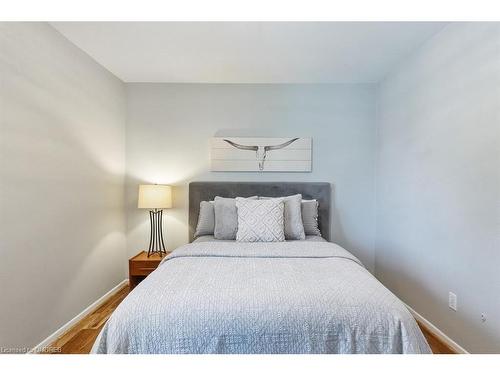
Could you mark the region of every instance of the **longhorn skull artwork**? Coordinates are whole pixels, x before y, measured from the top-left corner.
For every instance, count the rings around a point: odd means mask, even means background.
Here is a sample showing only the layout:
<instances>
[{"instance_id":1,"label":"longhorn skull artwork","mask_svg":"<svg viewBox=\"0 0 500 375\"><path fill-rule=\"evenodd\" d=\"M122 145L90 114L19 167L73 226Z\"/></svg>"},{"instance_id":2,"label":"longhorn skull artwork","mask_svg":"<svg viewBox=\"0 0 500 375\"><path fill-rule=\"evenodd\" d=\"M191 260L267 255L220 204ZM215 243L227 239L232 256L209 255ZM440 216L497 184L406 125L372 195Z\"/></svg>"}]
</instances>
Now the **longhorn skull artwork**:
<instances>
[{"instance_id":1,"label":"longhorn skull artwork","mask_svg":"<svg viewBox=\"0 0 500 375\"><path fill-rule=\"evenodd\" d=\"M252 151L256 152L256 157L259 163L259 170L262 171L264 170L264 165L268 150L269 151L283 149L300 138L294 138L290 140L281 144L276 145L256 146L242 145L231 141L227 139L224 139L225 142L238 149Z\"/></svg>"}]
</instances>

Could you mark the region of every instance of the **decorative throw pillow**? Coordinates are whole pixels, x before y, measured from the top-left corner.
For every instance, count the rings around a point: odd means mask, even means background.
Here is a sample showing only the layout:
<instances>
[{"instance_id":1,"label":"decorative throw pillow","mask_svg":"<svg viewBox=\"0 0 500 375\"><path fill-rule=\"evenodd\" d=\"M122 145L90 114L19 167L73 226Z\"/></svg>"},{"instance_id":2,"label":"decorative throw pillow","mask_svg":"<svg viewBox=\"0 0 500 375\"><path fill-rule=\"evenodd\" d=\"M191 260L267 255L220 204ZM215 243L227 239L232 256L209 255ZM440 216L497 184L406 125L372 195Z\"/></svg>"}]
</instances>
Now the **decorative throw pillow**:
<instances>
[{"instance_id":1,"label":"decorative throw pillow","mask_svg":"<svg viewBox=\"0 0 500 375\"><path fill-rule=\"evenodd\" d=\"M225 198L216 196L214 202L215 223L214 228L214 238L221 240L235 240L238 227L238 217L235 198ZM246 198L249 199L257 199L257 196Z\"/></svg>"},{"instance_id":2,"label":"decorative throw pillow","mask_svg":"<svg viewBox=\"0 0 500 375\"><path fill-rule=\"evenodd\" d=\"M214 201L200 201L200 208L198 220L196 230L194 236L195 238L200 236L207 235L214 235L215 220Z\"/></svg>"},{"instance_id":3,"label":"decorative throw pillow","mask_svg":"<svg viewBox=\"0 0 500 375\"><path fill-rule=\"evenodd\" d=\"M280 198L284 200L284 226L285 236L286 240L305 240L305 234L301 210L302 195L300 194ZM259 197L259 199L271 199L268 197Z\"/></svg>"},{"instance_id":4,"label":"decorative throw pillow","mask_svg":"<svg viewBox=\"0 0 500 375\"><path fill-rule=\"evenodd\" d=\"M259 200L236 198L236 202L238 217L238 227L236 240L240 242L280 242L285 240L284 225L284 204L283 199L271 199Z\"/></svg>"},{"instance_id":5,"label":"decorative throw pillow","mask_svg":"<svg viewBox=\"0 0 500 375\"><path fill-rule=\"evenodd\" d=\"M322 236L319 228L318 219L318 206L319 204L317 200L303 200L301 204L301 210L302 218L305 234L307 235Z\"/></svg>"}]
</instances>

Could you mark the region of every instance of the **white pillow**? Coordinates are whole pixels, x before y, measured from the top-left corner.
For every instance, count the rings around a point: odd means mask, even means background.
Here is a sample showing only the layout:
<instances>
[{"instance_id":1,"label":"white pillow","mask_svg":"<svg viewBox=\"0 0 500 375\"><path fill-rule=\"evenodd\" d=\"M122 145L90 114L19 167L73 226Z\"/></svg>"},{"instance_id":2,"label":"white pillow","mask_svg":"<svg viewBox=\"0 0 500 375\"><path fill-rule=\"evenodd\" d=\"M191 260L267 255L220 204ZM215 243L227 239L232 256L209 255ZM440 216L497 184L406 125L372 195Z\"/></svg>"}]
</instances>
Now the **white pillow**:
<instances>
[{"instance_id":1,"label":"white pillow","mask_svg":"<svg viewBox=\"0 0 500 375\"><path fill-rule=\"evenodd\" d=\"M236 241L241 242L281 242L285 240L284 227L284 204L283 199L275 199L257 200L240 198L236 198L236 204L238 216L238 228L236 236Z\"/></svg>"}]
</instances>

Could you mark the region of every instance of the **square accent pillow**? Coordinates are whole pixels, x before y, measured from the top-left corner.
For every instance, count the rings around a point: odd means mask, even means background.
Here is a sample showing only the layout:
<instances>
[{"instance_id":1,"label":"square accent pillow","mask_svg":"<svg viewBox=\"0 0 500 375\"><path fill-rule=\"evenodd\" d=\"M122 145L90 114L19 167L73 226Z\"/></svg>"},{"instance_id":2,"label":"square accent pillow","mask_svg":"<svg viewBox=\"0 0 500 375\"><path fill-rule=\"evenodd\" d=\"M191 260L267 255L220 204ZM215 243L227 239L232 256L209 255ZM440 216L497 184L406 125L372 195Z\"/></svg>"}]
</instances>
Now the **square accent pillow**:
<instances>
[{"instance_id":1,"label":"square accent pillow","mask_svg":"<svg viewBox=\"0 0 500 375\"><path fill-rule=\"evenodd\" d=\"M289 196L280 198L284 200L284 224L285 236L286 240L305 240L305 233L302 216L301 209L302 195L300 194ZM270 199L272 198L266 197L259 197L259 199Z\"/></svg>"},{"instance_id":2,"label":"square accent pillow","mask_svg":"<svg viewBox=\"0 0 500 375\"><path fill-rule=\"evenodd\" d=\"M235 240L238 227L238 217L235 198L228 198L216 196L214 200L215 226L214 224L214 238L220 240ZM253 196L245 199L257 199L257 196Z\"/></svg>"},{"instance_id":3,"label":"square accent pillow","mask_svg":"<svg viewBox=\"0 0 500 375\"><path fill-rule=\"evenodd\" d=\"M285 240L284 225L284 204L283 199L275 199L257 200L240 198L236 198L236 204L238 216L238 227L236 237L236 241L241 242L281 242Z\"/></svg>"}]
</instances>

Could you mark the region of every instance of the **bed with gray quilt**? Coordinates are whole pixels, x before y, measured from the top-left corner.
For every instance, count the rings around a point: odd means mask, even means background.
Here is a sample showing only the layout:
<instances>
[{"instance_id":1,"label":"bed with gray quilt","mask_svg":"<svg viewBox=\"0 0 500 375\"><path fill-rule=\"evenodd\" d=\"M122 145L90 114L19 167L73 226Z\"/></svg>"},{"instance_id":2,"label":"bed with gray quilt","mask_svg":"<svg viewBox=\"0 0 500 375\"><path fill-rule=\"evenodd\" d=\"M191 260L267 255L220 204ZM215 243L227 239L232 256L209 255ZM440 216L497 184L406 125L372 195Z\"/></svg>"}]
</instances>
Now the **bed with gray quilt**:
<instances>
[{"instance_id":1,"label":"bed with gray quilt","mask_svg":"<svg viewBox=\"0 0 500 375\"><path fill-rule=\"evenodd\" d=\"M372 276L354 256L340 246L324 241L310 240L275 243L239 243L227 241L201 241L183 246L171 253L152 274L136 287L118 307L105 325L93 347L93 353L420 353L430 353L430 349L414 319L402 302Z\"/></svg>"},{"instance_id":2,"label":"bed with gray quilt","mask_svg":"<svg viewBox=\"0 0 500 375\"><path fill-rule=\"evenodd\" d=\"M328 241L330 234L330 217L331 187L329 183L277 182L192 182L189 187L189 234L191 243L178 248L162 261L158 268L136 287L115 310L100 333L92 349L93 353L382 353L430 353L430 349L416 322L403 303L368 272L358 259L345 249ZM231 239L222 241L217 229L219 219L224 229L232 221L238 239L244 214L231 199L241 196L244 205L275 207L268 214L276 214L276 207L283 208L282 198L276 200L260 197L283 197L294 193L286 203L295 202L295 220L288 219L292 213L292 205L279 212L277 218L284 218L283 232L288 229L287 223L296 223L304 235L278 242L243 242ZM218 196L230 197L221 199L221 207L232 207L231 216L218 215ZM206 225L208 230L200 231Z\"/></svg>"}]
</instances>

